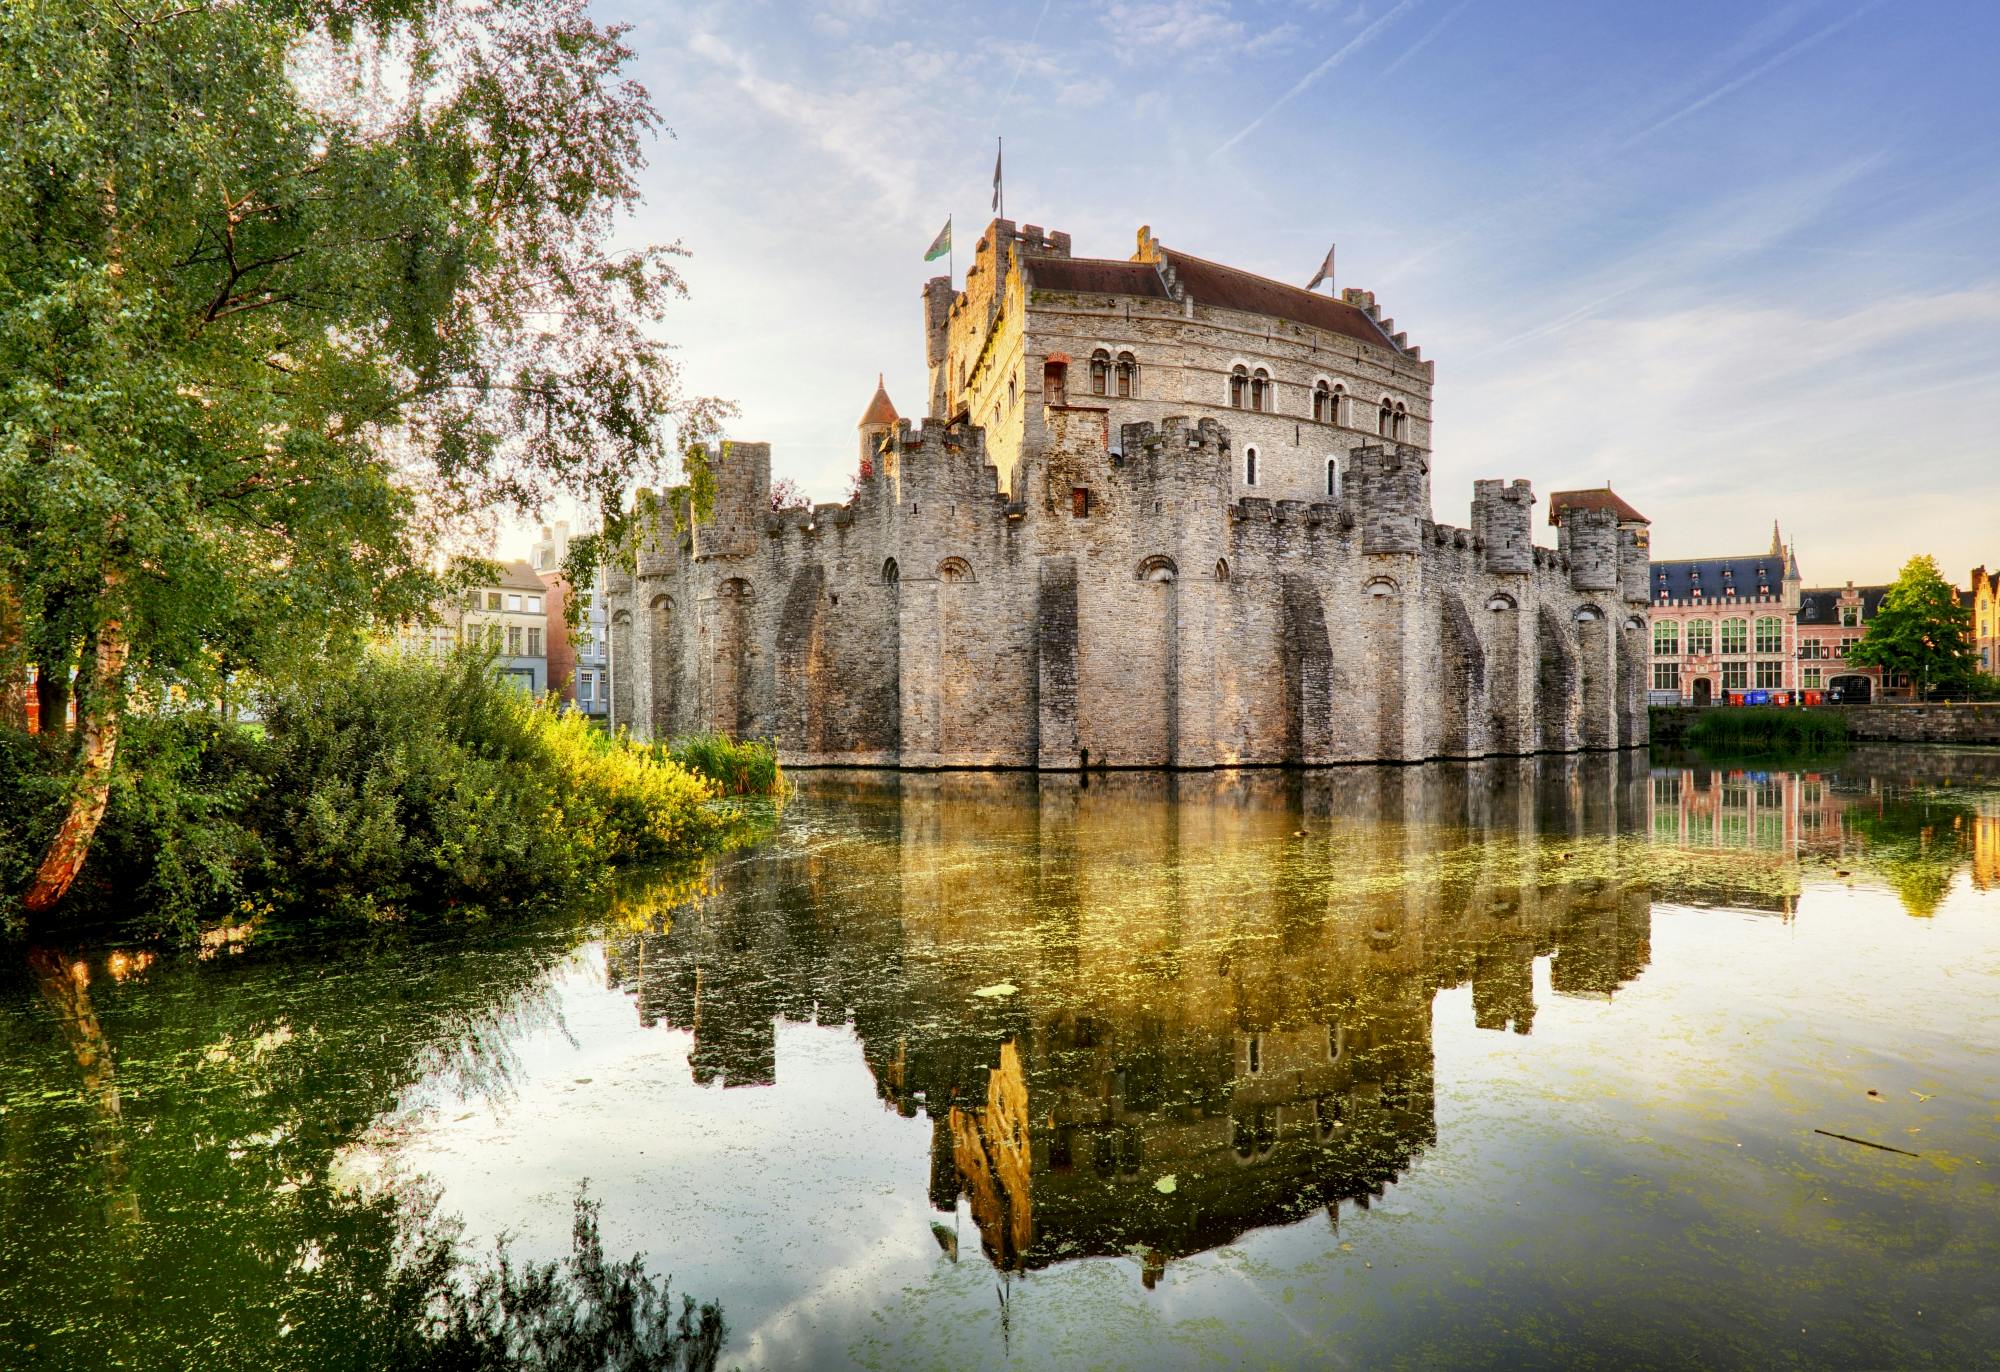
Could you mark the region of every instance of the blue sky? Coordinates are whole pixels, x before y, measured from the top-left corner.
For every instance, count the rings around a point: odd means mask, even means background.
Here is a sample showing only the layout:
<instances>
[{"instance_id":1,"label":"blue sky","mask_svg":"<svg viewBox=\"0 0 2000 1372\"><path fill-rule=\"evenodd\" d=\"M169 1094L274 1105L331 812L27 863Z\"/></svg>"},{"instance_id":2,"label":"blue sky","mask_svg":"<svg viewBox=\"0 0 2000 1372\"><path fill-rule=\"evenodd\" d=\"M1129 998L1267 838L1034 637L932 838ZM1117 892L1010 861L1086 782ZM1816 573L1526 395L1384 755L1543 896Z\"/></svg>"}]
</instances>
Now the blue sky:
<instances>
[{"instance_id":1,"label":"blue sky","mask_svg":"<svg viewBox=\"0 0 2000 1372\"><path fill-rule=\"evenodd\" d=\"M1422 0L1226 3L1222 0L1042 0L971 7L887 0L667 5L605 0L600 16L633 25L636 69L675 135L653 148L636 236L684 243L691 297L669 320L692 386L740 405L734 435L774 443L774 467L822 499L839 498L855 455L853 427L880 370L905 414L921 412L920 255L949 213L967 250L986 221L995 135L1006 135L1009 217L1072 232L1078 254L1127 257L1144 222L1168 245L1301 283L1337 239L1340 284L1368 287L1437 366L1434 501L1440 519L1463 524L1475 476L1529 476L1539 493L1607 480L1653 518L1659 557L1755 551L1780 517L1812 584L1887 579L1911 552L1932 551L1955 580L1974 562L2000 563L2000 22L2000 5L1903 0L1645 4Z\"/></svg>"}]
</instances>

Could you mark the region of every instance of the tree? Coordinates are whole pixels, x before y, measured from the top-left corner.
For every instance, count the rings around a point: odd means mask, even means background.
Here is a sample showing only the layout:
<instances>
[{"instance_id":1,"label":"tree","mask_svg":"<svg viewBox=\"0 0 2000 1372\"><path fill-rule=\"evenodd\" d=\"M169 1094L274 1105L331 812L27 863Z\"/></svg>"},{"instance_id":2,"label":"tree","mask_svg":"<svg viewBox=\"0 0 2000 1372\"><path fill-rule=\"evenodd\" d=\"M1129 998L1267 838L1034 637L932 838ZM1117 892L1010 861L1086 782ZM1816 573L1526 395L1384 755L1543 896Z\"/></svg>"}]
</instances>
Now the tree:
<instances>
[{"instance_id":1,"label":"tree","mask_svg":"<svg viewBox=\"0 0 2000 1372\"><path fill-rule=\"evenodd\" d=\"M1941 576L1934 557L1923 555L1911 558L1886 593L1856 646L1847 653L1850 665L1879 667L1885 672L1905 673L1917 683L1919 699L1928 698L1932 687L1953 688L1971 682L1976 666L1968 608L1957 603L1952 586Z\"/></svg>"},{"instance_id":2,"label":"tree","mask_svg":"<svg viewBox=\"0 0 2000 1372\"><path fill-rule=\"evenodd\" d=\"M24 899L32 916L53 907L81 867L106 800L124 710L177 689L209 699L226 675L342 648L368 625L420 613L442 590L437 549L460 519L498 503L529 511L561 492L601 508L615 541L624 483L664 472L677 447L712 430L721 406L685 395L655 323L682 286L669 246L610 251L619 215L636 202L643 143L658 121L645 91L619 76L629 50L570 0L12 0L0 10L0 600L43 681L77 679L79 724L67 813Z\"/></svg>"}]
</instances>

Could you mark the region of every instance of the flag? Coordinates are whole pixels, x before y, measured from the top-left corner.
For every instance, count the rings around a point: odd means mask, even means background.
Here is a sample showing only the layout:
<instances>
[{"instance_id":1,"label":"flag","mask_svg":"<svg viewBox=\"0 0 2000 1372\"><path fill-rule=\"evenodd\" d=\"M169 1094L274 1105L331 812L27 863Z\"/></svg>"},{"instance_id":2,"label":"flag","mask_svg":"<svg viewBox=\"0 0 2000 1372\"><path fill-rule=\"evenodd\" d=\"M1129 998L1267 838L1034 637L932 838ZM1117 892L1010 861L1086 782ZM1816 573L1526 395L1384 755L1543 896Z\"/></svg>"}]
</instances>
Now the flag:
<instances>
[{"instance_id":1,"label":"flag","mask_svg":"<svg viewBox=\"0 0 2000 1372\"><path fill-rule=\"evenodd\" d=\"M1002 161L1004 149L1002 145L996 145L996 159L993 177L993 186L992 207L995 212L1000 210L1002 202Z\"/></svg>"},{"instance_id":2,"label":"flag","mask_svg":"<svg viewBox=\"0 0 2000 1372\"><path fill-rule=\"evenodd\" d=\"M1335 252L1335 245L1330 245L1328 252L1318 270L1306 286L1306 290L1312 290L1323 281L1331 282L1334 276Z\"/></svg>"},{"instance_id":3,"label":"flag","mask_svg":"<svg viewBox=\"0 0 2000 1372\"><path fill-rule=\"evenodd\" d=\"M924 255L924 261L929 262L946 255L952 251L952 231L951 220L948 216L946 223L936 236Z\"/></svg>"}]
</instances>

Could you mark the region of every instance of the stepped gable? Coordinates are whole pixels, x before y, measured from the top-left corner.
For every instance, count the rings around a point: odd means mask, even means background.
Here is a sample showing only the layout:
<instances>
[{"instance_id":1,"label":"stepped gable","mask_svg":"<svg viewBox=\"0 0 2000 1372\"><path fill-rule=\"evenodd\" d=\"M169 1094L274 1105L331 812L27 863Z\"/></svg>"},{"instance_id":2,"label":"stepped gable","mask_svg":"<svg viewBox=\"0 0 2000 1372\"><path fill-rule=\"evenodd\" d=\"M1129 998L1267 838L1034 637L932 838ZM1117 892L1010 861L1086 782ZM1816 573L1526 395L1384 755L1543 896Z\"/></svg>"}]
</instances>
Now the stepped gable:
<instances>
[{"instance_id":1,"label":"stepped gable","mask_svg":"<svg viewBox=\"0 0 2000 1372\"><path fill-rule=\"evenodd\" d=\"M1102 259L1031 257L1023 262L1032 289L1084 294L1106 294L1166 299L1171 298L1156 268L1149 263Z\"/></svg>"},{"instance_id":2,"label":"stepped gable","mask_svg":"<svg viewBox=\"0 0 2000 1372\"><path fill-rule=\"evenodd\" d=\"M1159 251L1175 272L1179 285L1201 305L1284 319L1342 335L1399 353L1409 352L1361 308L1341 300L1202 259L1161 245Z\"/></svg>"}]
</instances>

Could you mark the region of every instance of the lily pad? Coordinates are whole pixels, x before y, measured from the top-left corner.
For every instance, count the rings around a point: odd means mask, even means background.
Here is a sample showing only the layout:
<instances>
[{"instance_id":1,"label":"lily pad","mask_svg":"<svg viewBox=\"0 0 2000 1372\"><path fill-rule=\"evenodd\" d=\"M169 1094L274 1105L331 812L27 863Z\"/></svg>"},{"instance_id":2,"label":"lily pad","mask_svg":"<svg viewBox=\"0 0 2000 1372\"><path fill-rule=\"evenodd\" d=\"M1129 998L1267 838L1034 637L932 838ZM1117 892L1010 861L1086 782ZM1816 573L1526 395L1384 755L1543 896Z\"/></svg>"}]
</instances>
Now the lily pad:
<instances>
[{"instance_id":1,"label":"lily pad","mask_svg":"<svg viewBox=\"0 0 2000 1372\"><path fill-rule=\"evenodd\" d=\"M1154 1184L1155 1190L1163 1194L1173 1194L1177 1189L1177 1179L1175 1174L1168 1174L1159 1178Z\"/></svg>"}]
</instances>

